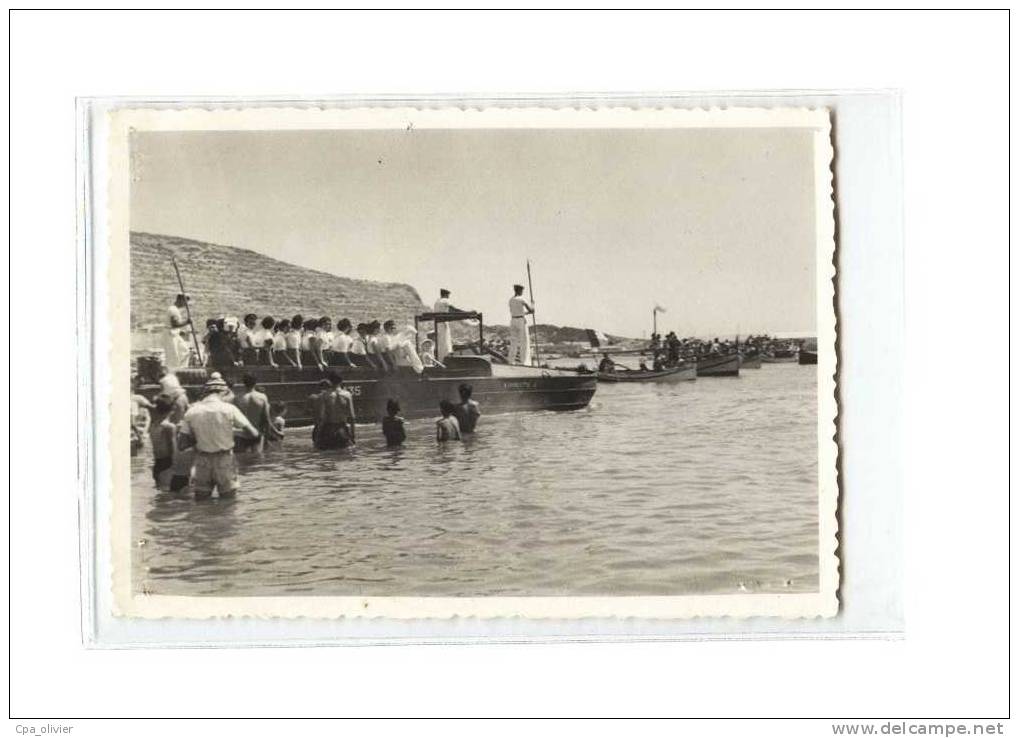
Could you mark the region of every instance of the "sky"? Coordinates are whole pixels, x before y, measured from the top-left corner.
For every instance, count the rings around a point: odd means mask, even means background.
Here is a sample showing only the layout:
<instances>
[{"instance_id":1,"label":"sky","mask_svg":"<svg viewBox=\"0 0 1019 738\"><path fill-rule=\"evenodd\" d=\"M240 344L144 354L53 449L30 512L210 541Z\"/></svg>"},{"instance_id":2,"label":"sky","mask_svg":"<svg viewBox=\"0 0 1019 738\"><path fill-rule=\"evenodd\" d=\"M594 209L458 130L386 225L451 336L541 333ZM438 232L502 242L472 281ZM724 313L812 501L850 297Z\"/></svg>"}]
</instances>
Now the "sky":
<instances>
[{"instance_id":1,"label":"sky","mask_svg":"<svg viewBox=\"0 0 1019 738\"><path fill-rule=\"evenodd\" d=\"M429 305L446 286L456 307L483 311L487 323L506 323L513 283L527 284L526 261L530 258L537 320L636 337L650 333L654 304L664 306L658 329L686 335L815 331L815 259L812 144L810 131L788 129L502 130L141 132L132 137L131 229L250 249L277 259L343 276L411 284Z\"/></svg>"}]
</instances>

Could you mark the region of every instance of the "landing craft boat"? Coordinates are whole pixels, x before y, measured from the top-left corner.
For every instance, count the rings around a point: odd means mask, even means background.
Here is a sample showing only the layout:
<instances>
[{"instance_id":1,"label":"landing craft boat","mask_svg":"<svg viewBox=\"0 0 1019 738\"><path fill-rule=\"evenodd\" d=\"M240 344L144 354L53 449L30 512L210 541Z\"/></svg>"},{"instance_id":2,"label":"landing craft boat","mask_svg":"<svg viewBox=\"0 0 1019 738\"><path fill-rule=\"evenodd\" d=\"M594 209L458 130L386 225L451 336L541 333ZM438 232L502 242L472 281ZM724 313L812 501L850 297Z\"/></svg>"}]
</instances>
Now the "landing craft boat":
<instances>
[{"instance_id":1,"label":"landing craft boat","mask_svg":"<svg viewBox=\"0 0 1019 738\"><path fill-rule=\"evenodd\" d=\"M710 376L738 376L741 363L741 356L737 353L731 354L713 354L697 357L697 368L696 372L698 377Z\"/></svg>"},{"instance_id":2,"label":"landing craft boat","mask_svg":"<svg viewBox=\"0 0 1019 738\"><path fill-rule=\"evenodd\" d=\"M376 423L384 417L387 399L397 399L405 418L436 417L440 400L459 401L458 388L462 382L473 386L473 398L479 402L485 414L542 410L576 410L588 405L596 389L597 377L566 370L502 364L476 352L484 346L482 314L475 312L427 313L417 316L415 323L478 320L480 341L444 358L443 366L427 367L419 374L409 367L397 367L394 372L384 373L369 367L327 367L343 376L345 388L353 394L357 423ZM318 391L326 373L314 366L301 367L242 366L177 369L176 375L192 401L197 400L211 371L219 371L227 382L238 386L243 374L251 373L272 402L283 402L287 407L287 428L313 424L310 396ZM152 399L160 392L158 362L139 361L139 370L143 383L141 393Z\"/></svg>"},{"instance_id":3,"label":"landing craft boat","mask_svg":"<svg viewBox=\"0 0 1019 738\"><path fill-rule=\"evenodd\" d=\"M624 370L613 372L597 372L598 381L611 383L644 382L668 383L691 380L695 380L697 376L697 367L694 363L686 366L671 367L658 371Z\"/></svg>"}]
</instances>

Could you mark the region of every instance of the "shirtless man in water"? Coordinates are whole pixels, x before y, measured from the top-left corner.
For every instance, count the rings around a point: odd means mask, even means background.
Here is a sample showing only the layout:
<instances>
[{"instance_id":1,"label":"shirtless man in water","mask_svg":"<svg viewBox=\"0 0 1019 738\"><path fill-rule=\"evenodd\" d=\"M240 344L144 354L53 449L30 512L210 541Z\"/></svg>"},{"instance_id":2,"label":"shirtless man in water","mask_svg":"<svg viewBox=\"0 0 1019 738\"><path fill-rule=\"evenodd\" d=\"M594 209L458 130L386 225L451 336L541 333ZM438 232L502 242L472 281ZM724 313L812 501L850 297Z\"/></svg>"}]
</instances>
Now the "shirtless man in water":
<instances>
[{"instance_id":1,"label":"shirtless man in water","mask_svg":"<svg viewBox=\"0 0 1019 738\"><path fill-rule=\"evenodd\" d=\"M235 444L235 451L239 452L248 451L262 451L265 439L272 440L277 440L280 434L272 422L269 399L264 393L256 389L256 378L249 373L243 376L244 391L234 398L234 404L238 407L248 420L261 434L256 440L245 437L237 437Z\"/></svg>"},{"instance_id":2,"label":"shirtless man in water","mask_svg":"<svg viewBox=\"0 0 1019 738\"><path fill-rule=\"evenodd\" d=\"M316 424L313 436L315 447L320 450L326 450L344 448L355 444L355 412L352 394L343 388L343 381L341 375L331 371L326 376L331 386L318 397Z\"/></svg>"}]
</instances>

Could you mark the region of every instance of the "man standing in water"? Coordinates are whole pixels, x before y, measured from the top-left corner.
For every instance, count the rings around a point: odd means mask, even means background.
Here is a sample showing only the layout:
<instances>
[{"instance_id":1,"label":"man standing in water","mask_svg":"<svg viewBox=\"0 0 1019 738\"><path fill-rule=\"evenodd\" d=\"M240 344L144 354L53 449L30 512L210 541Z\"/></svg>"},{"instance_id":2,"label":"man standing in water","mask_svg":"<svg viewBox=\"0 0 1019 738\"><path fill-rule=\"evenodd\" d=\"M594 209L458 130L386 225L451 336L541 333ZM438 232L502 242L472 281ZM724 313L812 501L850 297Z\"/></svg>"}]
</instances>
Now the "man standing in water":
<instances>
[{"instance_id":1,"label":"man standing in water","mask_svg":"<svg viewBox=\"0 0 1019 738\"><path fill-rule=\"evenodd\" d=\"M455 405L454 412L458 422L461 433L473 433L481 414L478 402L471 398L473 389L470 384L463 383L459 385L458 391L460 398L460 403Z\"/></svg>"},{"instance_id":2,"label":"man standing in water","mask_svg":"<svg viewBox=\"0 0 1019 738\"><path fill-rule=\"evenodd\" d=\"M511 364L531 365L529 333L526 316L534 313L534 307L523 296L524 287L520 285L514 285L514 296L509 299L509 307L511 315L510 328L510 346L508 358Z\"/></svg>"},{"instance_id":3,"label":"man standing in water","mask_svg":"<svg viewBox=\"0 0 1019 738\"><path fill-rule=\"evenodd\" d=\"M342 377L335 372L331 371L326 375L331 387L321 395L317 404L318 413L316 419L316 426L313 436L315 447L320 450L342 449L355 444L355 421L356 417L352 395L344 389Z\"/></svg>"},{"instance_id":4,"label":"man standing in water","mask_svg":"<svg viewBox=\"0 0 1019 738\"><path fill-rule=\"evenodd\" d=\"M174 304L168 307L167 316L169 325L164 340L164 352L166 368L170 372L187 365L188 345L181 335L181 330L191 324L191 320L186 317L183 309L190 298L183 293L177 295Z\"/></svg>"},{"instance_id":5,"label":"man standing in water","mask_svg":"<svg viewBox=\"0 0 1019 738\"><path fill-rule=\"evenodd\" d=\"M234 404L238 407L248 420L260 433L260 437L256 439L241 437L236 439L235 448L236 452L259 451L263 449L265 440L277 440L282 436L272 423L269 399L264 393L256 389L256 379L252 374L248 373L243 376L244 391L235 397Z\"/></svg>"},{"instance_id":6,"label":"man standing in water","mask_svg":"<svg viewBox=\"0 0 1019 738\"><path fill-rule=\"evenodd\" d=\"M230 388L218 373L214 372L203 388L203 398L188 410L179 427L178 448L186 448L192 446L196 448L191 483L196 500L209 499L215 487L221 498L233 497L240 487L234 457L235 433L251 439L258 439L259 432L236 406L226 400Z\"/></svg>"}]
</instances>

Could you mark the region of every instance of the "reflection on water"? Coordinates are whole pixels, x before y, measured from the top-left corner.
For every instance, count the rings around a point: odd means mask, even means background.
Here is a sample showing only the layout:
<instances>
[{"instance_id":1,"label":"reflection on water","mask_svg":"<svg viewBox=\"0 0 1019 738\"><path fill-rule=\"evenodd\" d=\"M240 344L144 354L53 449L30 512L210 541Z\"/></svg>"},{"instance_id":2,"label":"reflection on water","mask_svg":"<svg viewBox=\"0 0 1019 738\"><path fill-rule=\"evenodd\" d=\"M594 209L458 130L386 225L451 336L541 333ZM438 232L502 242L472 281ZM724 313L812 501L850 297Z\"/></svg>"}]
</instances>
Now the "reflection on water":
<instances>
[{"instance_id":1,"label":"reflection on water","mask_svg":"<svg viewBox=\"0 0 1019 738\"><path fill-rule=\"evenodd\" d=\"M464 442L437 447L431 421L408 421L408 442L403 448L387 449L378 427L359 427L357 449L315 453L307 430L290 431L282 446L238 459L243 486L236 500L196 502L192 498L158 494L152 487L147 452L133 460L134 583L137 590L158 594L223 595L470 595L664 594L814 591L818 583L817 527L816 368L774 364L733 378L707 378L671 385L601 384L589 409L570 413L543 412L483 417L477 435Z\"/></svg>"}]
</instances>

